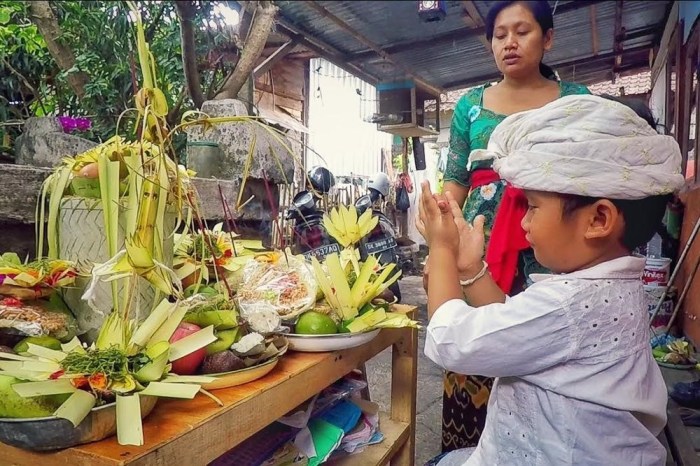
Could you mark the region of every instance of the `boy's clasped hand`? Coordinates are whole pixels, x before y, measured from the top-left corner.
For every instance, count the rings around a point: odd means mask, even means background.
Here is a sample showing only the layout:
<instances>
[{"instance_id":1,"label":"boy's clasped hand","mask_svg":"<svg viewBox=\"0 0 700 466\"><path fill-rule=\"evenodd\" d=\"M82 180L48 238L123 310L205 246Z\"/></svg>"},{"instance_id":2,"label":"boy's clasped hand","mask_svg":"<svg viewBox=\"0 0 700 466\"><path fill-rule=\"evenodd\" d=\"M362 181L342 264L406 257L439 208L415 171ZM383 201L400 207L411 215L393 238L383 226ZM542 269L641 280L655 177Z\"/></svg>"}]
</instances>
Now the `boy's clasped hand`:
<instances>
[{"instance_id":1,"label":"boy's clasped hand","mask_svg":"<svg viewBox=\"0 0 700 466\"><path fill-rule=\"evenodd\" d=\"M485 242L484 235L484 216L480 215L475 218L473 225L468 223L463 216L461 208L449 192L444 195L431 193L429 182L424 180L421 184L421 192L419 204L419 212L416 222L417 229L425 239L430 250L445 249L452 253L456 260L456 264L460 274L472 271L478 272L481 268Z\"/></svg>"}]
</instances>

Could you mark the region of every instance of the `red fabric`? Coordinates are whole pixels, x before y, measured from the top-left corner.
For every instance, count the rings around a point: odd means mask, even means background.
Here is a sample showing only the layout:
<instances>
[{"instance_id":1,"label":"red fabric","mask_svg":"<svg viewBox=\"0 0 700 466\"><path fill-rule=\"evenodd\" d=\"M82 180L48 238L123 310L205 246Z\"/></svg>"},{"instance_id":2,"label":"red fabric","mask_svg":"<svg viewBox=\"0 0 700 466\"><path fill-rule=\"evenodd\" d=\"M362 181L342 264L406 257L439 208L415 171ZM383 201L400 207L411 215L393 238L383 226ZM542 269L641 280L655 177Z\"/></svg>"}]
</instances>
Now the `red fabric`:
<instances>
[{"instance_id":1,"label":"red fabric","mask_svg":"<svg viewBox=\"0 0 700 466\"><path fill-rule=\"evenodd\" d=\"M486 259L492 277L505 294L510 294L517 271L519 252L529 247L524 231L521 226L521 222L527 212L527 201L522 190L507 185L496 213L486 254ZM496 172L490 169L478 169L471 174L471 187L474 189L501 180Z\"/></svg>"},{"instance_id":2,"label":"red fabric","mask_svg":"<svg viewBox=\"0 0 700 466\"><path fill-rule=\"evenodd\" d=\"M413 192L413 185L412 180L409 174L405 173L400 173L395 184L395 189L398 191L402 186L406 188L408 194Z\"/></svg>"},{"instance_id":3,"label":"red fabric","mask_svg":"<svg viewBox=\"0 0 700 466\"><path fill-rule=\"evenodd\" d=\"M527 213L527 201L522 190L510 186L506 186L501 202L496 213L490 239L487 247L486 258L492 277L504 293L510 294L517 271L519 253L530 246L520 223Z\"/></svg>"},{"instance_id":4,"label":"red fabric","mask_svg":"<svg viewBox=\"0 0 700 466\"><path fill-rule=\"evenodd\" d=\"M493 170L489 169L476 169L471 175L471 188L475 189L485 185L499 181L500 179L499 175Z\"/></svg>"}]
</instances>

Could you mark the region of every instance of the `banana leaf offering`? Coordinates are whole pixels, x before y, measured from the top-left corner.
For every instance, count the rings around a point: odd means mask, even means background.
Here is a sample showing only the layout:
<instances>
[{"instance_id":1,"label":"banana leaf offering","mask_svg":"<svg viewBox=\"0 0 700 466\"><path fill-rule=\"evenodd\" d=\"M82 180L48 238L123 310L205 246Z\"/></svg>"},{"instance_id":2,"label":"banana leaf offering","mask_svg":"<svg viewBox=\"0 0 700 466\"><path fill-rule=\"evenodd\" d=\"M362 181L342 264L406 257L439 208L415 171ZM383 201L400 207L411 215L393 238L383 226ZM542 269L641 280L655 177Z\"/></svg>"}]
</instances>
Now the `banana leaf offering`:
<instances>
[{"instance_id":1,"label":"banana leaf offering","mask_svg":"<svg viewBox=\"0 0 700 466\"><path fill-rule=\"evenodd\" d=\"M64 401L53 411L54 416L68 420L75 426L79 425L93 408L116 401L118 440L120 444L143 445L139 395L192 399L201 389L201 385L213 381L210 377L176 378L171 373L172 363L197 351L216 340L213 326L209 326L173 343L171 339L188 308L181 303L171 303L164 299L141 325L132 320L126 320L118 313L112 313L103 327L96 342L88 348L76 338L54 349L28 342L22 354L12 352L0 352L0 376L15 381L6 388L23 398L62 396Z\"/></svg>"},{"instance_id":2,"label":"banana leaf offering","mask_svg":"<svg viewBox=\"0 0 700 466\"><path fill-rule=\"evenodd\" d=\"M40 260L22 263L16 253L6 253L0 256L0 295L9 296L21 299L35 299L48 296L59 288L72 285L77 274L76 268L72 262L63 260Z\"/></svg>"}]
</instances>

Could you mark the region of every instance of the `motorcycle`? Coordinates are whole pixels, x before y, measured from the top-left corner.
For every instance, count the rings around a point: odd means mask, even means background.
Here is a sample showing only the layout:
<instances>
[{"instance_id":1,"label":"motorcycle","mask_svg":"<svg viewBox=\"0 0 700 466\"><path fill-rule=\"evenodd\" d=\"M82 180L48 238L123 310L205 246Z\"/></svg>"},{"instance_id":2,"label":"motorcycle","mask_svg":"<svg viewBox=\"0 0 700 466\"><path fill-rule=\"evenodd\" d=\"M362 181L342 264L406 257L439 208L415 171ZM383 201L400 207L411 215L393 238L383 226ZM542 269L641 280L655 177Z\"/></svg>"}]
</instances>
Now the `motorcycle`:
<instances>
[{"instance_id":1,"label":"motorcycle","mask_svg":"<svg viewBox=\"0 0 700 466\"><path fill-rule=\"evenodd\" d=\"M398 253L398 245L396 239L397 234L393 224L389 219L377 206L378 202L388 195L390 183L388 177L383 173L379 173L368 183L368 194L357 199L355 205L359 216L368 209L372 209L373 215L379 218L377 226L359 241L360 260L365 260L371 254L377 256L380 264L396 264L400 269L400 259ZM401 301L401 294L398 281L392 284L389 288L399 302Z\"/></svg>"},{"instance_id":2,"label":"motorcycle","mask_svg":"<svg viewBox=\"0 0 700 466\"><path fill-rule=\"evenodd\" d=\"M321 262L328 254L339 253L342 248L336 240L328 233L323 225L323 212L317 205L321 195L328 193L334 184L333 175L324 167L313 167L308 174L312 189L306 189L297 193L285 215L286 220L294 220L292 250L295 254L302 254L309 260L314 256ZM368 184L368 194L360 197L355 204L359 216L370 207L374 214L380 218L375 228L359 241L358 248L363 261L371 254L376 255L381 265L392 263L399 265L399 258L397 252L396 234L392 222L378 209L374 208L377 202L389 193L389 180L385 174L380 173ZM397 281L388 288L397 300L401 300L400 288Z\"/></svg>"},{"instance_id":3,"label":"motorcycle","mask_svg":"<svg viewBox=\"0 0 700 466\"><path fill-rule=\"evenodd\" d=\"M292 206L288 209L285 215L285 219L294 221L292 245L292 251L296 254L302 254L309 260L314 257L321 261L330 253L340 253L341 248L337 241L328 233L322 223L324 213L316 206L322 195L327 194L336 182L330 171L322 167L313 167L307 174L311 186L295 195L292 202Z\"/></svg>"}]
</instances>

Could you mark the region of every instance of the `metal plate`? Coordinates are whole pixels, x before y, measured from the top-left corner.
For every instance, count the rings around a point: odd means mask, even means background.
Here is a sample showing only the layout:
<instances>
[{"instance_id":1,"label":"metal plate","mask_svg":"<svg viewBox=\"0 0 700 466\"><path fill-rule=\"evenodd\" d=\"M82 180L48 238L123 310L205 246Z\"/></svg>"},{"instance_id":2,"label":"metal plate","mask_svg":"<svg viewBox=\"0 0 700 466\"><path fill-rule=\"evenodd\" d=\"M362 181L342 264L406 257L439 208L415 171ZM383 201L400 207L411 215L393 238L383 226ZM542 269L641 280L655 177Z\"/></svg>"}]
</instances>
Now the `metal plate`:
<instances>
[{"instance_id":1,"label":"metal plate","mask_svg":"<svg viewBox=\"0 0 700 466\"><path fill-rule=\"evenodd\" d=\"M309 335L287 334L290 349L295 351L304 352L323 352L341 350L356 347L364 344L375 338L379 333L381 329L374 329L366 332L323 335Z\"/></svg>"},{"instance_id":2,"label":"metal plate","mask_svg":"<svg viewBox=\"0 0 700 466\"><path fill-rule=\"evenodd\" d=\"M35 451L47 451L68 448L76 445L95 442L116 434L116 403L111 403L97 408L93 408L86 418L75 428L69 420L53 416L40 418L0 418L0 442L20 448ZM158 398L149 396L140 396L141 417L145 418L154 408Z\"/></svg>"}]
</instances>

